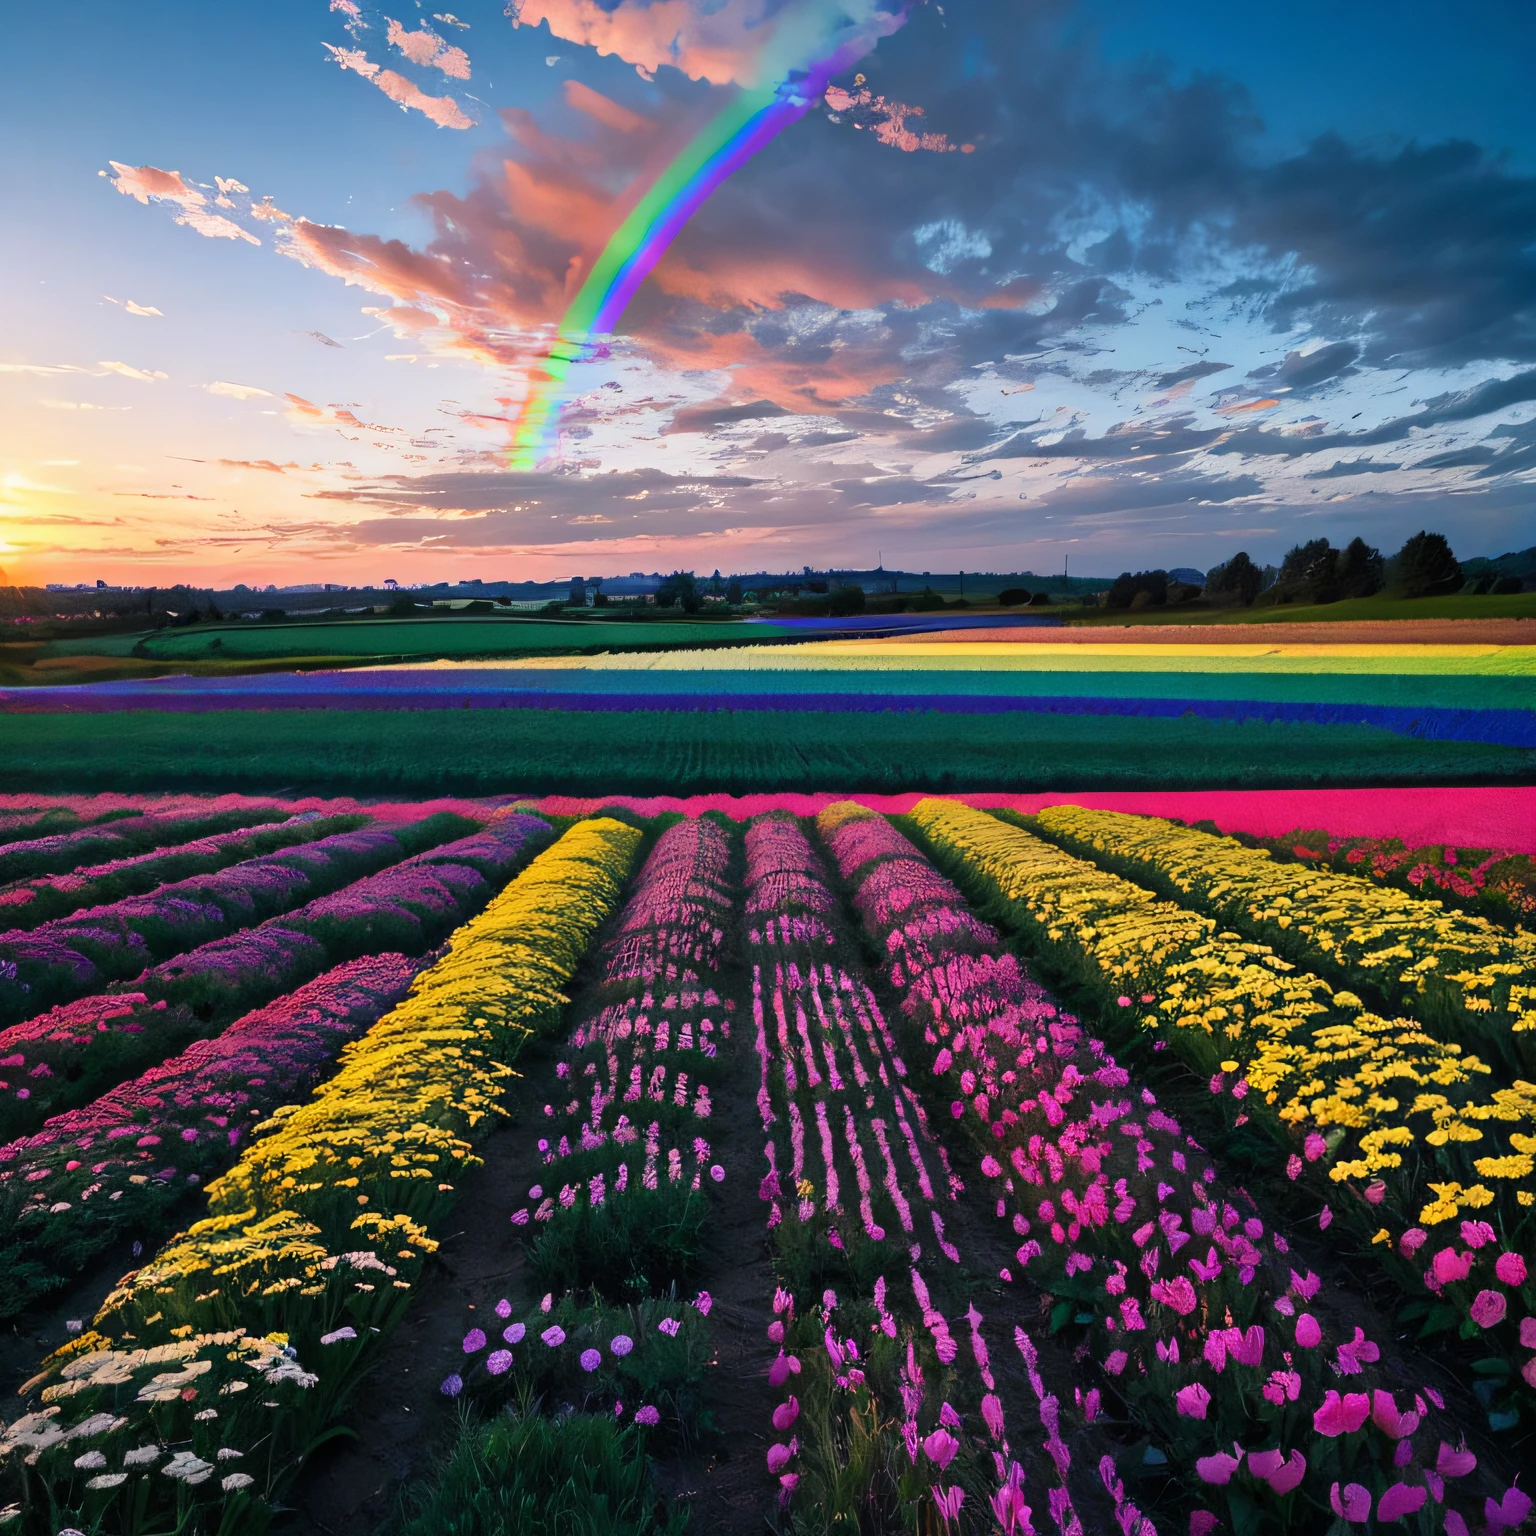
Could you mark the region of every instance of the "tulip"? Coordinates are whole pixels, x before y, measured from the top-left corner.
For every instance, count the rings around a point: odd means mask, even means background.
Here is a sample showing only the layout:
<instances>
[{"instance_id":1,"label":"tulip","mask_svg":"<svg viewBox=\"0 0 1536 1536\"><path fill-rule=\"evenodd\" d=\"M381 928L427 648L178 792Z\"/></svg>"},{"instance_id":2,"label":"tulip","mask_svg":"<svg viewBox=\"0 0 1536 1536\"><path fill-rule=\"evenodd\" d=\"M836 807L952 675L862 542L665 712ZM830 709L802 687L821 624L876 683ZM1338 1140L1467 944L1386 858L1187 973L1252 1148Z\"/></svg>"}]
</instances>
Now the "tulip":
<instances>
[{"instance_id":1,"label":"tulip","mask_svg":"<svg viewBox=\"0 0 1536 1536\"><path fill-rule=\"evenodd\" d=\"M1196 1464L1197 1473L1203 1482L1214 1485L1226 1485L1241 1464L1243 1453L1234 1445L1235 1455L1221 1452L1197 1459Z\"/></svg>"},{"instance_id":2,"label":"tulip","mask_svg":"<svg viewBox=\"0 0 1536 1536\"><path fill-rule=\"evenodd\" d=\"M1392 1439L1401 1440L1413 1433L1419 1425L1420 1415L1415 1412L1399 1412L1391 1393L1376 1388L1372 1394L1372 1404L1371 1417L1373 1422Z\"/></svg>"},{"instance_id":3,"label":"tulip","mask_svg":"<svg viewBox=\"0 0 1536 1536\"><path fill-rule=\"evenodd\" d=\"M1378 1522L1387 1523L1397 1521L1420 1510L1427 1499L1427 1489L1422 1486L1412 1486L1399 1481L1386 1490L1380 1498L1377 1509Z\"/></svg>"},{"instance_id":4,"label":"tulip","mask_svg":"<svg viewBox=\"0 0 1536 1536\"><path fill-rule=\"evenodd\" d=\"M795 1453L791 1446L783 1443L775 1443L768 1448L766 1459L769 1475L778 1476L793 1457Z\"/></svg>"},{"instance_id":5,"label":"tulip","mask_svg":"<svg viewBox=\"0 0 1536 1536\"><path fill-rule=\"evenodd\" d=\"M1178 1414L1200 1420L1205 1420L1212 1395L1205 1386L1197 1382L1183 1387L1175 1395L1175 1401Z\"/></svg>"},{"instance_id":6,"label":"tulip","mask_svg":"<svg viewBox=\"0 0 1536 1536\"><path fill-rule=\"evenodd\" d=\"M1519 1526L1531 1512L1533 1505L1532 1499L1516 1487L1510 1487L1497 1505L1491 1497L1485 1500L1485 1517L1489 1532L1494 1536L1505 1528Z\"/></svg>"},{"instance_id":7,"label":"tulip","mask_svg":"<svg viewBox=\"0 0 1536 1536\"><path fill-rule=\"evenodd\" d=\"M1302 1313L1296 1318L1295 1341L1298 1347L1308 1349L1317 1347L1321 1343L1322 1334L1320 1326L1314 1317L1308 1313Z\"/></svg>"},{"instance_id":8,"label":"tulip","mask_svg":"<svg viewBox=\"0 0 1536 1536\"><path fill-rule=\"evenodd\" d=\"M1345 1485L1341 1493L1340 1486L1336 1481L1331 1487L1330 1500L1334 1512L1348 1523L1363 1523L1369 1519L1372 1502L1371 1493L1359 1484L1352 1483Z\"/></svg>"},{"instance_id":9,"label":"tulip","mask_svg":"<svg viewBox=\"0 0 1536 1536\"><path fill-rule=\"evenodd\" d=\"M948 1431L941 1427L929 1435L923 1442L923 1449L928 1458L934 1462L941 1473L945 1471L959 1449L959 1443Z\"/></svg>"},{"instance_id":10,"label":"tulip","mask_svg":"<svg viewBox=\"0 0 1536 1536\"><path fill-rule=\"evenodd\" d=\"M797 1397L790 1396L786 1401L778 1405L773 1412L772 1421L774 1429L780 1433L786 1432L793 1424L798 1416L800 1409Z\"/></svg>"},{"instance_id":11,"label":"tulip","mask_svg":"<svg viewBox=\"0 0 1536 1536\"><path fill-rule=\"evenodd\" d=\"M1446 1247L1436 1254L1432 1263L1432 1270L1434 1277L1441 1285L1466 1278L1471 1268L1472 1258L1470 1253L1457 1253L1454 1248Z\"/></svg>"},{"instance_id":12,"label":"tulip","mask_svg":"<svg viewBox=\"0 0 1536 1536\"><path fill-rule=\"evenodd\" d=\"M1454 1451L1446 1442L1440 1441L1436 1460L1435 1471L1442 1477L1457 1477L1466 1475L1475 1470L1477 1463L1476 1455L1464 1446Z\"/></svg>"},{"instance_id":13,"label":"tulip","mask_svg":"<svg viewBox=\"0 0 1536 1536\"><path fill-rule=\"evenodd\" d=\"M1342 1399L1336 1390L1328 1390L1323 1405L1314 1413L1314 1428L1318 1434L1330 1438L1360 1430L1370 1413L1370 1400L1363 1394L1347 1394Z\"/></svg>"}]
</instances>

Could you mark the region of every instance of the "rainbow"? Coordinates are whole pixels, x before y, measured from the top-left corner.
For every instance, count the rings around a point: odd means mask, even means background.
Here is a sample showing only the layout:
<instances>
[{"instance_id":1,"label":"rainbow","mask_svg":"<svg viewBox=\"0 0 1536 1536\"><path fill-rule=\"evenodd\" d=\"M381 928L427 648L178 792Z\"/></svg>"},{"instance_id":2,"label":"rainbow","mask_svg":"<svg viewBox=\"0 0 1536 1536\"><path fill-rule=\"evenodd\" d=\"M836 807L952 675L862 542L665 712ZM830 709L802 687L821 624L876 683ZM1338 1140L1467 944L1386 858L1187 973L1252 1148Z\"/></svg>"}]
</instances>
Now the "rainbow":
<instances>
[{"instance_id":1,"label":"rainbow","mask_svg":"<svg viewBox=\"0 0 1536 1536\"><path fill-rule=\"evenodd\" d=\"M872 46L875 39L867 32L849 37L827 57L773 88L745 89L711 120L658 176L609 240L562 318L550 350L530 374L527 396L514 426L511 466L519 470L533 470L546 455L548 432L559 411L571 364L593 355L592 339L612 334L635 293L693 214L727 178L785 129L805 116L822 96L832 76L848 68ZM910 0L885 15L879 31L887 35L905 23L910 6Z\"/></svg>"}]
</instances>

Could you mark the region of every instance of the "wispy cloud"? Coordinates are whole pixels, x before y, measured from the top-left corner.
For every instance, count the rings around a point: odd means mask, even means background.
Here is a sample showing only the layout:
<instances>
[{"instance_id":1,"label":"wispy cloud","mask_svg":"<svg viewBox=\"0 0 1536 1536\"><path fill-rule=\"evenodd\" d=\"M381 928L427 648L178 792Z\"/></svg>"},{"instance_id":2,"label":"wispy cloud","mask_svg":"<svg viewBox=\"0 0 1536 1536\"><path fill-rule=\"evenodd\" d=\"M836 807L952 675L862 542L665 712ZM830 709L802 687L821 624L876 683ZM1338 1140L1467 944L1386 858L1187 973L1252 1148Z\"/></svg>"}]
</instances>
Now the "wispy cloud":
<instances>
[{"instance_id":1,"label":"wispy cloud","mask_svg":"<svg viewBox=\"0 0 1536 1536\"><path fill-rule=\"evenodd\" d=\"M269 397L271 392L258 387L220 380L209 383L205 387L210 394L240 400Z\"/></svg>"},{"instance_id":2,"label":"wispy cloud","mask_svg":"<svg viewBox=\"0 0 1536 1536\"><path fill-rule=\"evenodd\" d=\"M387 44L396 48L413 63L421 67L432 67L453 78L467 80L471 77L470 59L462 48L450 45L424 25L416 32L407 31L398 21L387 17Z\"/></svg>"},{"instance_id":3,"label":"wispy cloud","mask_svg":"<svg viewBox=\"0 0 1536 1536\"><path fill-rule=\"evenodd\" d=\"M328 43L323 43L333 59L343 70L353 71L372 83L404 109L417 109L440 126L455 129L468 129L474 126L474 121L464 113L452 97L436 97L428 95L406 78L371 61L361 49L340 48Z\"/></svg>"}]
</instances>

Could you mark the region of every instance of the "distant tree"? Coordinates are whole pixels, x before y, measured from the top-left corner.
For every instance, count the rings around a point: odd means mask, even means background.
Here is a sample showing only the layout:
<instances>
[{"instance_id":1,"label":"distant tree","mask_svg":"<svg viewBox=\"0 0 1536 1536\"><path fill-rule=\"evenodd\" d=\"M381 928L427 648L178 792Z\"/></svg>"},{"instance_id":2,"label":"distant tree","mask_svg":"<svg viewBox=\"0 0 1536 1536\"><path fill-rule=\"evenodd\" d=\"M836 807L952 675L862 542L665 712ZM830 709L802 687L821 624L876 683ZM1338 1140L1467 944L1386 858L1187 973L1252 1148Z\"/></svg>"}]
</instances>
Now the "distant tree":
<instances>
[{"instance_id":1,"label":"distant tree","mask_svg":"<svg viewBox=\"0 0 1536 1536\"><path fill-rule=\"evenodd\" d=\"M733 576L728 582L726 588L726 601L733 606L742 604L743 594L740 578Z\"/></svg>"},{"instance_id":2,"label":"distant tree","mask_svg":"<svg viewBox=\"0 0 1536 1536\"><path fill-rule=\"evenodd\" d=\"M907 605L909 611L919 613L941 611L947 606L942 596L932 590L931 586L926 585L921 593L916 595Z\"/></svg>"},{"instance_id":3,"label":"distant tree","mask_svg":"<svg viewBox=\"0 0 1536 1536\"><path fill-rule=\"evenodd\" d=\"M702 608L702 599L699 594L694 574L690 572L676 571L664 579L657 593L657 605L664 608L679 606L687 613L696 613Z\"/></svg>"},{"instance_id":4,"label":"distant tree","mask_svg":"<svg viewBox=\"0 0 1536 1536\"><path fill-rule=\"evenodd\" d=\"M1246 551L1240 551L1228 561L1212 569L1207 576L1205 591L1207 597L1213 602L1224 605L1250 606L1262 589L1263 575Z\"/></svg>"},{"instance_id":5,"label":"distant tree","mask_svg":"<svg viewBox=\"0 0 1536 1536\"><path fill-rule=\"evenodd\" d=\"M1340 554L1337 564L1337 583L1340 596L1346 598L1367 597L1379 592L1384 584L1384 564L1379 550L1366 544L1364 540L1357 535Z\"/></svg>"},{"instance_id":6,"label":"distant tree","mask_svg":"<svg viewBox=\"0 0 1536 1536\"><path fill-rule=\"evenodd\" d=\"M1028 606L1037 607L1050 606L1052 600L1048 592L1042 590L1031 595L1028 601Z\"/></svg>"},{"instance_id":7,"label":"distant tree","mask_svg":"<svg viewBox=\"0 0 1536 1536\"><path fill-rule=\"evenodd\" d=\"M1441 595L1457 590L1463 581L1460 566L1443 534L1421 531L1407 540L1393 560L1393 585L1406 597Z\"/></svg>"},{"instance_id":8,"label":"distant tree","mask_svg":"<svg viewBox=\"0 0 1536 1536\"><path fill-rule=\"evenodd\" d=\"M1524 584L1519 576L1503 576L1494 581L1490 590L1492 595L1507 595L1521 592Z\"/></svg>"},{"instance_id":9,"label":"distant tree","mask_svg":"<svg viewBox=\"0 0 1536 1536\"><path fill-rule=\"evenodd\" d=\"M1318 538L1301 545L1293 546L1284 559L1276 585L1276 598L1282 602L1315 603L1330 603L1339 597L1339 551L1335 550L1326 538Z\"/></svg>"},{"instance_id":10,"label":"distant tree","mask_svg":"<svg viewBox=\"0 0 1536 1536\"><path fill-rule=\"evenodd\" d=\"M1122 573L1110 587L1105 600L1106 606L1113 609L1153 606L1161 606L1166 603L1168 580L1166 570L1141 571L1133 575L1128 572Z\"/></svg>"},{"instance_id":11,"label":"distant tree","mask_svg":"<svg viewBox=\"0 0 1536 1536\"><path fill-rule=\"evenodd\" d=\"M1020 588L1009 588L1000 592L998 596L999 605L1007 607L1028 604L1031 600L1031 594L1028 589Z\"/></svg>"},{"instance_id":12,"label":"distant tree","mask_svg":"<svg viewBox=\"0 0 1536 1536\"><path fill-rule=\"evenodd\" d=\"M863 612L865 607L866 595L862 587L854 583L840 587L830 594L829 607L830 616L843 617Z\"/></svg>"}]
</instances>

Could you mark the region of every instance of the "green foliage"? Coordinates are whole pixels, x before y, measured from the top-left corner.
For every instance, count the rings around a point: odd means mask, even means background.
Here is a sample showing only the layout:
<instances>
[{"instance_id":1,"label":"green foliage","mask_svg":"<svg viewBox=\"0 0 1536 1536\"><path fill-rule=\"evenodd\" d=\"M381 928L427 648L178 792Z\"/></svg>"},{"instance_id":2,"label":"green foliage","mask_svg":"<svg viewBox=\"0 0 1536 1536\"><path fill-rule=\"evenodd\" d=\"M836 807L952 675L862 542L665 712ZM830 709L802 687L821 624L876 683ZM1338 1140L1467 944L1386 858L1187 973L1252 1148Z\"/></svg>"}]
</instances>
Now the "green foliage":
<instances>
[{"instance_id":1,"label":"green foliage","mask_svg":"<svg viewBox=\"0 0 1536 1536\"><path fill-rule=\"evenodd\" d=\"M1217 605L1250 606L1261 591L1263 580L1262 573L1245 550L1240 551L1228 561L1208 572L1205 593L1208 600Z\"/></svg>"},{"instance_id":2,"label":"green foliage","mask_svg":"<svg viewBox=\"0 0 1536 1536\"><path fill-rule=\"evenodd\" d=\"M1421 531L1407 540L1393 560L1393 585L1404 597L1417 598L1452 593L1458 590L1463 580L1461 568L1443 534Z\"/></svg>"},{"instance_id":3,"label":"green foliage","mask_svg":"<svg viewBox=\"0 0 1536 1536\"><path fill-rule=\"evenodd\" d=\"M301 711L221 715L215 732L204 716L134 712L114 715L107 731L100 718L62 715L0 716L0 790L265 790L280 786L340 793L494 794L514 785L529 794L902 790L1071 790L1194 787L1295 787L1309 785L1529 782L1534 754L1518 747L1410 738L1363 726L1027 714L972 716L907 713L636 712L623 714L508 709L461 712Z\"/></svg>"},{"instance_id":4,"label":"green foliage","mask_svg":"<svg viewBox=\"0 0 1536 1536\"><path fill-rule=\"evenodd\" d=\"M584 1200L556 1216L530 1247L530 1262L541 1286L552 1291L593 1288L611 1300L631 1300L688 1284L696 1275L710 1210L708 1198L679 1184L664 1184L654 1191L634 1187L596 1207Z\"/></svg>"},{"instance_id":5,"label":"green foliage","mask_svg":"<svg viewBox=\"0 0 1536 1536\"><path fill-rule=\"evenodd\" d=\"M652 1487L641 1430L618 1427L610 1416L575 1414L556 1420L532 1412L480 1421L466 1419L431 1483L409 1492L399 1536L653 1536L681 1536L687 1516L664 1510Z\"/></svg>"}]
</instances>

